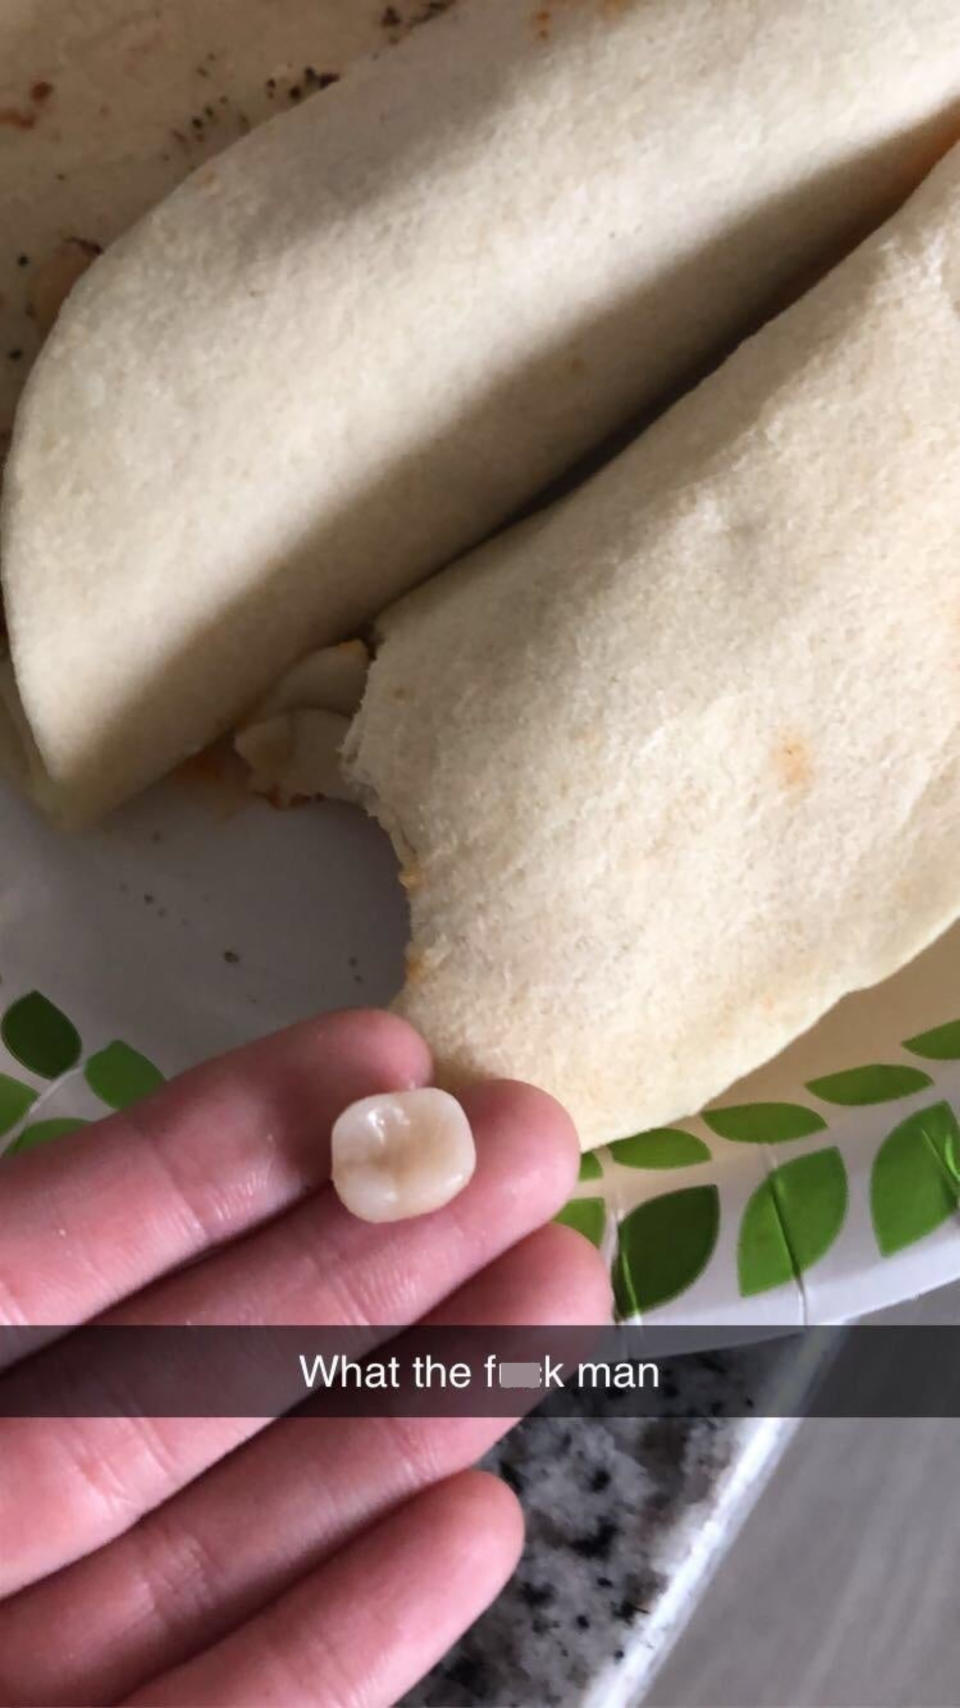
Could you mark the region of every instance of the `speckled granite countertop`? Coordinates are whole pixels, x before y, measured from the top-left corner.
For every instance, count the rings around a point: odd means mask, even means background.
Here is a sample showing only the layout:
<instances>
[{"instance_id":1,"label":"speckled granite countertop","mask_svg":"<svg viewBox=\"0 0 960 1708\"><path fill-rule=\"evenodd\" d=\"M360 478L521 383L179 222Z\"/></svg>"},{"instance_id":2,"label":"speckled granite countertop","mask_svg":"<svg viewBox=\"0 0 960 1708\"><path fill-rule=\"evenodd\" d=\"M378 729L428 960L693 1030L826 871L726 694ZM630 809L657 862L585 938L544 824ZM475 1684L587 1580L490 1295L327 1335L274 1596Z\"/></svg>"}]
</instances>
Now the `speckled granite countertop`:
<instances>
[{"instance_id":1,"label":"speckled granite countertop","mask_svg":"<svg viewBox=\"0 0 960 1708\"><path fill-rule=\"evenodd\" d=\"M423 1684L405 1699L405 1708L622 1708L638 1701L712 1567L736 1529L790 1433L791 1424L772 1418L719 1421L583 1417L560 1419L534 1416L516 1429L486 1461L518 1491L527 1517L527 1546L517 1574L498 1601Z\"/></svg>"}]
</instances>

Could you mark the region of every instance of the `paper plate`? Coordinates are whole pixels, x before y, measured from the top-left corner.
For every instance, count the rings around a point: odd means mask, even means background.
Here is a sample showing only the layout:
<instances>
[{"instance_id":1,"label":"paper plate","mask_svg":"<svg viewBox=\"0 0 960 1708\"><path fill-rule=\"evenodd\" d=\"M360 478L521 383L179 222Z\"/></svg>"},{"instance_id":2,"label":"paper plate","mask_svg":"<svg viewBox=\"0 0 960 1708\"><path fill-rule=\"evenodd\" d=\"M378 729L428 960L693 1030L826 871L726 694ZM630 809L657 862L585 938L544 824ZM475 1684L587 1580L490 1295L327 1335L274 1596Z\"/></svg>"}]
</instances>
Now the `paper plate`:
<instances>
[{"instance_id":1,"label":"paper plate","mask_svg":"<svg viewBox=\"0 0 960 1708\"><path fill-rule=\"evenodd\" d=\"M65 839L11 793L0 794L0 1150L54 1142L63 1132L135 1101L167 1076L216 1051L323 1008L388 1000L401 979L405 906L387 841L358 811L330 804L280 814L196 768L155 790L93 834ZM795 1324L836 1320L916 1294L960 1274L960 1128L953 1110L960 1097L960 931L954 931L888 984L848 999L804 1039L697 1118L625 1139L584 1158L578 1194L563 1214L608 1253L622 1311L676 1324Z\"/></svg>"},{"instance_id":2,"label":"paper plate","mask_svg":"<svg viewBox=\"0 0 960 1708\"><path fill-rule=\"evenodd\" d=\"M324 1007L387 1001L401 980L405 910L387 843L356 811L327 804L284 815L244 798L218 768L197 763L88 837L59 837L16 797L0 791L0 1150L56 1141L67 1129L137 1100L163 1077L211 1053ZM564 1215L608 1254L622 1311L676 1324L829 1322L897 1301L960 1276L960 932L953 932L887 985L847 1000L810 1034L700 1117L624 1140L584 1160L579 1191ZM14 0L0 20L0 231L0 436L40 337L30 311L54 280L65 240L104 244L197 164L269 113L316 90L360 52L382 50L432 8L419 2L370 13L347 0L321 8L307 0L166 0L163 8L106 0L81 17L69 0Z\"/></svg>"}]
</instances>

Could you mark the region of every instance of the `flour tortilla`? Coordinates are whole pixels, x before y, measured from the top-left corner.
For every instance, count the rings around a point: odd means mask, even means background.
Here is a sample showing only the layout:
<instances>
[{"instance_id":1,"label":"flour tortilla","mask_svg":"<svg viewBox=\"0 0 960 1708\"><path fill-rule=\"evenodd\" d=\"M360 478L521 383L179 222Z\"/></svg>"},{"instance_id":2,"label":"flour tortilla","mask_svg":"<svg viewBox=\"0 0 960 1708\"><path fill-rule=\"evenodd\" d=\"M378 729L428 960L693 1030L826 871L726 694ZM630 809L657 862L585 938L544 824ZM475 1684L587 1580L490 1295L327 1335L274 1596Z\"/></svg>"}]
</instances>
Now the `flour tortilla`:
<instances>
[{"instance_id":1,"label":"flour tortilla","mask_svg":"<svg viewBox=\"0 0 960 1708\"><path fill-rule=\"evenodd\" d=\"M24 393L7 474L0 555L16 682L39 757L30 774L37 796L65 822L94 818L232 725L302 651L345 637L386 603L484 535L561 468L735 334L792 278L902 197L958 128L960 45L955 0L766 0L546 0L463 0L446 15L205 166L96 264L74 290Z\"/></svg>"},{"instance_id":2,"label":"flour tortilla","mask_svg":"<svg viewBox=\"0 0 960 1708\"><path fill-rule=\"evenodd\" d=\"M944 929L960 910L960 150L942 163L905 209L802 301L765 329L584 489L411 595L382 620L383 641L346 748L349 775L393 836L405 860L414 934L401 1008L434 1045L444 1084L490 1073L535 1080L569 1106L586 1148L695 1111L806 1028L845 992L884 979Z\"/></svg>"}]
</instances>

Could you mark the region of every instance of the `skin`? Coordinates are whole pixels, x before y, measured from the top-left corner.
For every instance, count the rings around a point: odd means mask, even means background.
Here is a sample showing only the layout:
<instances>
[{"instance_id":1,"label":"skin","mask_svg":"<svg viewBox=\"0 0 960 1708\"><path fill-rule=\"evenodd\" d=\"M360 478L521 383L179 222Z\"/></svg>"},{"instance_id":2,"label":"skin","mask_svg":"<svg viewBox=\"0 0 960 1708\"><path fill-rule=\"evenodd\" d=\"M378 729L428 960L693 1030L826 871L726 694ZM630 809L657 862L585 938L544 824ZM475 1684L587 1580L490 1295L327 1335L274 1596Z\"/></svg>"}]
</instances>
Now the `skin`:
<instances>
[{"instance_id":1,"label":"skin","mask_svg":"<svg viewBox=\"0 0 960 1708\"><path fill-rule=\"evenodd\" d=\"M173 1419L0 1420L0 1700L6 1704L137 1704L376 1708L395 1702L483 1611L511 1575L522 1547L523 1515L510 1489L470 1467L510 1424L506 1419ZM422 1038L395 1016L355 1011L308 1022L194 1070L130 1111L0 1166L0 1324L165 1323L350 1324L606 1322L610 1310L607 1274L595 1250L575 1232L548 1222L573 1190L580 1155L571 1122L552 1098L518 1083L488 1082L463 1097L479 1150L475 1178L446 1208L412 1222L372 1227L350 1218L329 1187L329 1129L336 1115L355 1098L431 1082L431 1060Z\"/></svg>"}]
</instances>

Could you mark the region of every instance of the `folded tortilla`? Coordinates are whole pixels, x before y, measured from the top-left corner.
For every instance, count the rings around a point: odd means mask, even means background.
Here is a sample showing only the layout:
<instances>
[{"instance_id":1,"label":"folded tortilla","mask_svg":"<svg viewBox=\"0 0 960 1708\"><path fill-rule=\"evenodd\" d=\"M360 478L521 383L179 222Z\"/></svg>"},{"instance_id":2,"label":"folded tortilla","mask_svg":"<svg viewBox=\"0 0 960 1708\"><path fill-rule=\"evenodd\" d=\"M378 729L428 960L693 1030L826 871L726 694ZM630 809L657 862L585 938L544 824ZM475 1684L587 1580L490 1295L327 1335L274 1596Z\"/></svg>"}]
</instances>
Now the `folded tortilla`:
<instances>
[{"instance_id":1,"label":"folded tortilla","mask_svg":"<svg viewBox=\"0 0 960 1708\"><path fill-rule=\"evenodd\" d=\"M472 556L387 612L364 701L347 741L348 772L403 854L413 939L401 1009L432 1042L445 1084L492 1072L537 1081L570 1107L585 1148L695 1111L806 1028L845 992L879 981L925 947L960 911L960 149L952 152L899 214L795 306L769 325L582 490Z\"/></svg>"},{"instance_id":2,"label":"folded tortilla","mask_svg":"<svg viewBox=\"0 0 960 1708\"><path fill-rule=\"evenodd\" d=\"M446 16L205 166L96 264L73 292L26 389L7 471L0 555L15 678L35 747L25 754L38 797L65 821L89 820L227 729L303 651L344 637L399 594L482 537L579 454L732 338L802 268L822 260L897 203L957 131L960 59L955 0L765 0L462 0Z\"/></svg>"}]
</instances>

